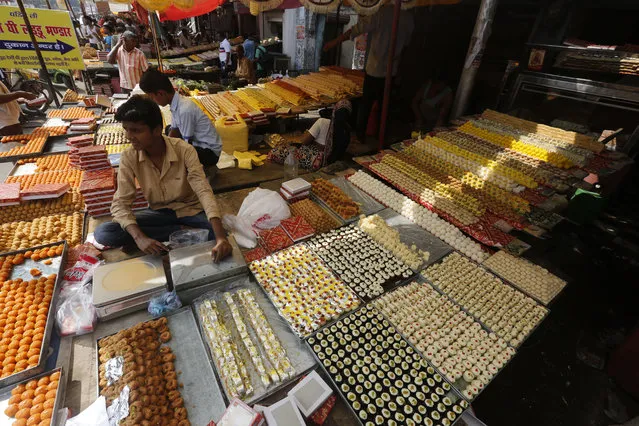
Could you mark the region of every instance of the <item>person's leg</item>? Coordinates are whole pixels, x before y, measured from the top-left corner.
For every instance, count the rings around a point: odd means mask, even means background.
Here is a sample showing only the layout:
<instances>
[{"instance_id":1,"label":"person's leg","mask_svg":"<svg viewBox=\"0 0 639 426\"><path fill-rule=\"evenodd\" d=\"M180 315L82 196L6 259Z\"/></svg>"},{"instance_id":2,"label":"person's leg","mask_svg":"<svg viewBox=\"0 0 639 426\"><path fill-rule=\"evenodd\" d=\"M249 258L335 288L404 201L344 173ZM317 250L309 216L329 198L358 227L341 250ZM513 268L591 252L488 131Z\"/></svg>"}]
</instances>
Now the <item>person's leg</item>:
<instances>
[{"instance_id":1,"label":"person's leg","mask_svg":"<svg viewBox=\"0 0 639 426\"><path fill-rule=\"evenodd\" d=\"M332 163L341 159L345 154L350 142L350 127L348 123L350 112L346 109L340 109L335 114L333 125L333 139L332 150L328 159L328 163Z\"/></svg>"},{"instance_id":2,"label":"person's leg","mask_svg":"<svg viewBox=\"0 0 639 426\"><path fill-rule=\"evenodd\" d=\"M198 155L198 159L203 166L205 168L216 165L219 159L215 152L211 150L199 147L194 146Z\"/></svg>"},{"instance_id":3,"label":"person's leg","mask_svg":"<svg viewBox=\"0 0 639 426\"><path fill-rule=\"evenodd\" d=\"M133 243L133 240L129 234L116 222L106 222L97 227L94 232L94 239L101 245L109 247L121 247Z\"/></svg>"},{"instance_id":4,"label":"person's leg","mask_svg":"<svg viewBox=\"0 0 639 426\"><path fill-rule=\"evenodd\" d=\"M137 223L143 233L150 238L154 239L161 242L168 241L170 234L181 229L180 224L176 216L174 211L166 209L161 210L157 210L146 209L135 213ZM116 222L109 222L101 225L96 228L94 235L97 242L103 245L111 247L119 247L134 243L131 236Z\"/></svg>"},{"instance_id":5,"label":"person's leg","mask_svg":"<svg viewBox=\"0 0 639 426\"><path fill-rule=\"evenodd\" d=\"M366 130L371 110L376 99L376 78L366 74L363 85L363 93L359 103L356 127L356 135L360 143L365 143L366 139Z\"/></svg>"},{"instance_id":6,"label":"person's leg","mask_svg":"<svg viewBox=\"0 0 639 426\"><path fill-rule=\"evenodd\" d=\"M209 240L215 240L215 235L212 226L209 220L208 220L205 212L201 212L198 214L193 216L189 216L183 217L178 219L180 224L191 228L202 229L209 229Z\"/></svg>"}]
</instances>

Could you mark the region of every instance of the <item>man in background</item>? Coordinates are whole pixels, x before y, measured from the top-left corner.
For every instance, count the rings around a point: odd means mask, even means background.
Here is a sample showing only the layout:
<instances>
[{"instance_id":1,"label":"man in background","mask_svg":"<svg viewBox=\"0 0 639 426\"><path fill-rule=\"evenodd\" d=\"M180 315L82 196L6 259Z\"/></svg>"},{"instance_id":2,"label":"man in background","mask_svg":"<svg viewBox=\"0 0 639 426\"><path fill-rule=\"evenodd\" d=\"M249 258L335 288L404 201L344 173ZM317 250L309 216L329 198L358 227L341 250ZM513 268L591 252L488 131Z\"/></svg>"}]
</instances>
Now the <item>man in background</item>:
<instances>
[{"instance_id":1,"label":"man in background","mask_svg":"<svg viewBox=\"0 0 639 426\"><path fill-rule=\"evenodd\" d=\"M139 82L142 75L149 67L148 62L142 51L136 47L137 41L137 36L133 33L129 31L125 31L120 38L117 45L109 53L107 57L107 61L112 64L117 64L119 69L120 81L120 87L124 93L130 93Z\"/></svg>"},{"instance_id":2,"label":"man in background","mask_svg":"<svg viewBox=\"0 0 639 426\"><path fill-rule=\"evenodd\" d=\"M366 144L366 130L370 114L374 103L378 102L380 113L383 99L386 73L390 50L391 36L395 8L391 5L381 7L377 13L368 17L361 17L356 25L335 39L328 42L324 47L324 51L328 51L345 41L366 33L368 34L368 50L365 68L365 77L362 96L359 107L356 128L356 133L359 143ZM413 12L401 10L395 52L393 60L392 77L397 73L399 59L403 49L408 43L414 28Z\"/></svg>"},{"instance_id":3,"label":"man in background","mask_svg":"<svg viewBox=\"0 0 639 426\"><path fill-rule=\"evenodd\" d=\"M221 65L221 70L227 70L231 68L232 62L232 54L231 45L228 39L228 34L225 34L225 36L219 47L219 58Z\"/></svg>"},{"instance_id":4,"label":"man in background","mask_svg":"<svg viewBox=\"0 0 639 426\"><path fill-rule=\"evenodd\" d=\"M251 61L253 61L255 57L255 54L256 44L254 40L254 36L252 35L246 38L243 44L244 53L245 57Z\"/></svg>"},{"instance_id":5,"label":"man in background","mask_svg":"<svg viewBox=\"0 0 639 426\"><path fill-rule=\"evenodd\" d=\"M176 93L168 77L155 70L149 70L142 75L140 82L140 88L160 106L170 105L172 120L169 136L181 138L193 146L197 152L198 158L205 169L216 165L222 148L221 140L215 129L212 122L194 102Z\"/></svg>"}]
</instances>

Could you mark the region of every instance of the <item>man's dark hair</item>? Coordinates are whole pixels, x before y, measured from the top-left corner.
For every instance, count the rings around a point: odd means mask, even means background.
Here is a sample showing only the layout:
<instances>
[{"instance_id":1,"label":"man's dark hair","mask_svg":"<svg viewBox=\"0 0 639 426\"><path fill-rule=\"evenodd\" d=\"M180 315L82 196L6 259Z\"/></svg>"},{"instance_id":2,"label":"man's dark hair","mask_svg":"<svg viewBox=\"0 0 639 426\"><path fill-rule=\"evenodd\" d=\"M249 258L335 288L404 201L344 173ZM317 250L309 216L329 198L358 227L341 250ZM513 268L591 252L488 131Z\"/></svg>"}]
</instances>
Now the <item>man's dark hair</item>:
<instances>
[{"instance_id":1,"label":"man's dark hair","mask_svg":"<svg viewBox=\"0 0 639 426\"><path fill-rule=\"evenodd\" d=\"M162 127L163 123L162 115L159 106L151 99L142 95L134 95L129 100L119 107L115 115L115 119L120 122L142 122L148 125L151 130L152 130L158 127Z\"/></svg>"},{"instance_id":2,"label":"man's dark hair","mask_svg":"<svg viewBox=\"0 0 639 426\"><path fill-rule=\"evenodd\" d=\"M142 75L139 84L141 89L146 93L156 93L162 90L166 91L168 93L174 93L174 89L168 77L160 72L154 69L149 69Z\"/></svg>"}]
</instances>

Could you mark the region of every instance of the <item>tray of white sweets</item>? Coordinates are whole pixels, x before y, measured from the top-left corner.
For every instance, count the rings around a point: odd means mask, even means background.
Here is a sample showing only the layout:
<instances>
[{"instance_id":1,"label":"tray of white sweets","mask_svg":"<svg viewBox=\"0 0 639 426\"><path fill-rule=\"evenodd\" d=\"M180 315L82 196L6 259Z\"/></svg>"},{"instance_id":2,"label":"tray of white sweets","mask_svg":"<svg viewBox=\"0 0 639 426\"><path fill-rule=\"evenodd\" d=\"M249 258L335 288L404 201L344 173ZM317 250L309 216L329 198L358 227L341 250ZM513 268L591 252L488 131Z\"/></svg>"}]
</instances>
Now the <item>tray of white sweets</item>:
<instances>
[{"instance_id":1,"label":"tray of white sweets","mask_svg":"<svg viewBox=\"0 0 639 426\"><path fill-rule=\"evenodd\" d=\"M236 397L241 399L249 405L259 401L292 382L315 366L315 362L305 343L295 335L270 302L259 285L245 277L224 285L214 291L210 292L195 300L193 306L202 336L210 352L214 367L226 396L229 401Z\"/></svg>"}]
</instances>

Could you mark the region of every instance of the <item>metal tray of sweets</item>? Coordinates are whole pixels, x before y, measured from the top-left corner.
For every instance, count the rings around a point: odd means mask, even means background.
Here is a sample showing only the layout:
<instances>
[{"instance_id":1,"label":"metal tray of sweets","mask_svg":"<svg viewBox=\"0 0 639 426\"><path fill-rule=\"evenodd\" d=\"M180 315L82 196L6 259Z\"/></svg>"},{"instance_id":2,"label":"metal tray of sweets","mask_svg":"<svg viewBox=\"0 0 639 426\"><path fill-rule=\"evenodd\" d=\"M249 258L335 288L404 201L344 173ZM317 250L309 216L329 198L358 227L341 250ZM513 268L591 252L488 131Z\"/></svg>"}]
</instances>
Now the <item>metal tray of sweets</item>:
<instances>
[{"instance_id":1,"label":"metal tray of sweets","mask_svg":"<svg viewBox=\"0 0 639 426\"><path fill-rule=\"evenodd\" d=\"M554 273L549 271L552 274L558 278L563 280L564 284L551 299L547 303L538 298L537 296L533 295L526 290L515 284L502 276L497 272L490 268L489 266L482 263L480 266L484 269L490 273L494 275L517 290L523 293L534 300L539 304L546 308L554 302L560 295L565 289L568 284L568 280L561 277ZM524 257L520 256L516 258L528 263L535 264Z\"/></svg>"},{"instance_id":2,"label":"metal tray of sweets","mask_svg":"<svg viewBox=\"0 0 639 426\"><path fill-rule=\"evenodd\" d=\"M505 284L513 288L514 290L519 292L530 298L538 305L545 309L545 314L538 323L531 330L518 346L514 346L507 340L508 345L518 350L528 338L532 335L548 316L551 310L539 302L507 281L495 274L490 270L486 268L459 252L454 251L487 272L501 280ZM489 332L490 332L500 335L485 323L477 316L471 312L464 306L455 299L428 280L421 272L415 279L418 282L428 282L437 291L448 298L452 302L460 307L465 312L472 317ZM440 263L449 255L443 257L432 264Z\"/></svg>"},{"instance_id":3,"label":"metal tray of sweets","mask_svg":"<svg viewBox=\"0 0 639 426\"><path fill-rule=\"evenodd\" d=\"M494 379L497 375L503 371L510 362L514 359L514 354L493 376L493 377L478 394L471 398L467 398L463 393L463 389L470 384L462 377L455 381L451 381L441 372L437 366L433 365L430 361L416 346L411 343L409 339L394 323L389 317L380 311L380 313L396 329L397 333L401 335L413 348L419 354L450 384L454 387L463 398L470 402L476 399ZM437 289L420 275L421 280L416 280L416 282L430 285L436 292L450 301L456 306L469 315L488 333L492 333L492 331L483 323L474 317L461 306L448 296ZM510 346L507 341L508 346Z\"/></svg>"},{"instance_id":4,"label":"metal tray of sweets","mask_svg":"<svg viewBox=\"0 0 639 426\"><path fill-rule=\"evenodd\" d=\"M451 246L447 244L426 230L390 208L387 208L377 213L391 227L399 232L401 242L410 247L414 245L420 250L427 251L430 255L429 260L421 262L420 268L414 270L418 272L439 260L454 250Z\"/></svg>"},{"instance_id":5,"label":"metal tray of sweets","mask_svg":"<svg viewBox=\"0 0 639 426\"><path fill-rule=\"evenodd\" d=\"M182 383L183 387L178 389L183 399L188 412L188 419L192 425L205 425L220 418L226 409L226 404L209 359L207 350L197 328L196 320L190 307L184 307L162 316L167 318L169 329L171 333L171 340L164 344L170 347L176 358L174 362L175 370L178 374L178 382ZM95 346L96 362L96 389L98 397L100 393L99 382L99 340L114 334L100 335L96 334ZM132 327L139 322L134 322L124 329ZM148 321L154 320L149 314Z\"/></svg>"},{"instance_id":6,"label":"metal tray of sweets","mask_svg":"<svg viewBox=\"0 0 639 426\"><path fill-rule=\"evenodd\" d=\"M262 290L272 305L276 310L281 319L285 321L288 324L289 328L298 338L303 339L313 336L319 331L328 325L332 325L340 319L362 306L362 301L355 291L350 288L347 284L340 280L338 275L327 265L325 261L312 250L309 247L308 250L321 262L322 262L329 272L334 275L337 280L353 293L358 303L358 305L349 310L344 311L338 316L331 319L315 330L307 334L301 334L297 333L280 312L271 296L263 287L257 278L251 273L251 276L256 280L257 284ZM307 246L307 242L301 242L282 250L289 249L297 245L302 245Z\"/></svg>"},{"instance_id":7,"label":"metal tray of sweets","mask_svg":"<svg viewBox=\"0 0 639 426\"><path fill-rule=\"evenodd\" d=\"M9 400L11 397L11 391L20 384L25 384L32 380L38 380L44 377L47 377L56 372L60 373L60 377L58 383L50 424L54 426L59 425L60 420L60 410L63 406L65 399L66 383L67 379L65 371L61 368L57 368L50 371L42 373L9 386L5 387L0 390L0 426L8 426L14 424L15 420L14 418L10 418L4 413L9 404Z\"/></svg>"},{"instance_id":8,"label":"metal tray of sweets","mask_svg":"<svg viewBox=\"0 0 639 426\"><path fill-rule=\"evenodd\" d=\"M321 376L329 379L330 383L340 396L342 400L348 408L349 411L360 426L364 426L358 414L353 407L347 397L342 391L340 386L336 383L331 374L326 368L315 352L312 348L311 344L307 340L306 344L310 352L313 356L321 369ZM402 339L425 361L429 367L433 368L434 371L441 376L443 381L451 385L451 389L443 396L450 397L453 403L464 399L454 386L430 364L426 358L408 341L382 313L378 310L371 306L366 307L378 313L388 321L390 327L395 330ZM361 307L349 313L348 317L358 315L364 306ZM464 409L461 413L457 414L457 418L451 424L451 426L455 425L463 415ZM347 316L341 318L346 318Z\"/></svg>"},{"instance_id":9,"label":"metal tray of sweets","mask_svg":"<svg viewBox=\"0 0 639 426\"><path fill-rule=\"evenodd\" d=\"M301 339L292 331L285 319L281 317L278 311L260 285L246 277L238 279L227 283L210 292L203 295L194 301L192 305L199 327L202 339L208 348L208 352L214 369L222 385L227 401L233 399L218 368L218 364L225 360L217 360L211 348L211 344L203 325L203 321L200 315L200 308L206 300L212 300L216 302L218 310L222 316L223 322L237 346L237 351L241 356L248 373L253 389L253 394L238 398L251 405L264 399L297 380L300 376L315 367L315 361ZM242 289L250 290L272 329L286 353L294 369L293 376L276 384L264 385L244 345L227 304L224 300L224 293L229 292L233 294ZM263 360L265 360L263 345L257 343L256 333L247 316L243 316L244 323L249 331L251 340L258 350ZM235 303L239 306L239 302L235 299Z\"/></svg>"},{"instance_id":10,"label":"metal tray of sweets","mask_svg":"<svg viewBox=\"0 0 639 426\"><path fill-rule=\"evenodd\" d=\"M385 207L367 194L356 187L343 177L335 177L329 181L344 192L349 197L360 207L360 213L350 218L345 218L335 211L322 199L311 190L311 198L327 209L344 224L356 222L361 214L368 215L376 213L384 209Z\"/></svg>"},{"instance_id":11,"label":"metal tray of sweets","mask_svg":"<svg viewBox=\"0 0 639 426\"><path fill-rule=\"evenodd\" d=\"M40 151L33 152L8 156L4 156L0 157L0 162L13 162L25 158L30 158L40 156L44 151L51 138L47 136L47 139L43 145ZM0 152L7 152L16 147L26 146L18 142L7 142L5 143L0 143Z\"/></svg>"},{"instance_id":12,"label":"metal tray of sweets","mask_svg":"<svg viewBox=\"0 0 639 426\"><path fill-rule=\"evenodd\" d=\"M232 255L218 263L214 263L211 256L211 251L217 242L210 241L185 247L174 249L169 252L171 274L174 289L179 292L203 285L223 280L230 277L248 273L248 268L240 250L236 243L234 238L230 236L229 241L233 248Z\"/></svg>"},{"instance_id":13,"label":"metal tray of sweets","mask_svg":"<svg viewBox=\"0 0 639 426\"><path fill-rule=\"evenodd\" d=\"M50 303L41 346L38 365L0 379L0 388L5 387L30 378L44 371L49 353L49 345L55 322L55 314L57 303L61 288L61 284L63 277L63 270L67 254L67 244L63 241L53 243L22 250L14 251L0 254L4 257L10 255L23 254L29 251L60 245L64 246L62 255L51 258L52 264L48 265L28 259L27 258L23 264L15 266L12 271L10 278L12 279L21 278L27 281L33 279L30 270L35 267L42 272L42 276L46 276L52 274L57 274L52 297Z\"/></svg>"}]
</instances>

